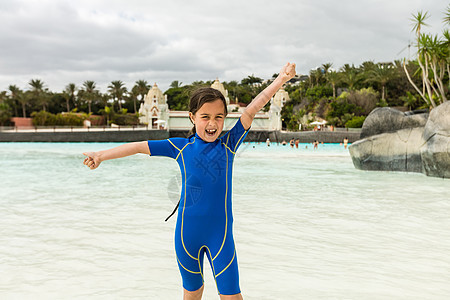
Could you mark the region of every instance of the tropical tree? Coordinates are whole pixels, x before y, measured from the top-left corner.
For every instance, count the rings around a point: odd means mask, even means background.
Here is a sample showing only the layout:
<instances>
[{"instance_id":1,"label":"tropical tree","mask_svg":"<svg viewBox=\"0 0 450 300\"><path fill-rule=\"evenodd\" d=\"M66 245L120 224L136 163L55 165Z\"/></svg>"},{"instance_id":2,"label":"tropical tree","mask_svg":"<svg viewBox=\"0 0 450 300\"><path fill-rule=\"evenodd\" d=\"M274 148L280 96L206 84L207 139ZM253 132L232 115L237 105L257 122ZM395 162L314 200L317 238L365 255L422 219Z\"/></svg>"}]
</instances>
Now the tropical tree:
<instances>
[{"instance_id":1,"label":"tropical tree","mask_svg":"<svg viewBox=\"0 0 450 300\"><path fill-rule=\"evenodd\" d=\"M172 88L180 88L182 86L182 82L181 82L177 80L173 81L172 81L169 87Z\"/></svg>"},{"instance_id":2,"label":"tropical tree","mask_svg":"<svg viewBox=\"0 0 450 300\"><path fill-rule=\"evenodd\" d=\"M331 68L333 64L331 63L325 63L323 64L322 65L323 70L324 72L325 77L331 69Z\"/></svg>"},{"instance_id":3,"label":"tropical tree","mask_svg":"<svg viewBox=\"0 0 450 300\"><path fill-rule=\"evenodd\" d=\"M26 116L26 111L25 107L26 103L24 100L26 99L23 94L23 91L19 90L21 89L15 85L9 85L8 89L10 92L10 96L13 102L15 103L17 102L21 104L22 108L22 112L24 119ZM17 112L16 115L18 115Z\"/></svg>"},{"instance_id":4,"label":"tropical tree","mask_svg":"<svg viewBox=\"0 0 450 300\"><path fill-rule=\"evenodd\" d=\"M394 67L392 63L377 63L368 73L368 79L365 81L371 81L376 82L380 84L382 88L381 94L382 96L382 100L385 101L386 95L385 88L386 90L386 85L395 75L395 71Z\"/></svg>"},{"instance_id":5,"label":"tropical tree","mask_svg":"<svg viewBox=\"0 0 450 300\"><path fill-rule=\"evenodd\" d=\"M323 80L324 76L323 70L321 68L318 68L310 70L309 78L310 80L310 87L318 86Z\"/></svg>"},{"instance_id":6,"label":"tropical tree","mask_svg":"<svg viewBox=\"0 0 450 300\"><path fill-rule=\"evenodd\" d=\"M65 88L64 92L66 97L65 98L66 100L67 112L70 112L70 100L75 105L76 103L75 98L76 100L76 95L75 95L77 91L77 87L76 87L75 83L69 83Z\"/></svg>"},{"instance_id":7,"label":"tropical tree","mask_svg":"<svg viewBox=\"0 0 450 300\"><path fill-rule=\"evenodd\" d=\"M96 83L93 81L88 80L83 83L83 91L82 95L88 103L88 113L91 114L91 106L92 102L95 98L95 97L98 92L98 91L96 88Z\"/></svg>"},{"instance_id":8,"label":"tropical tree","mask_svg":"<svg viewBox=\"0 0 450 300\"><path fill-rule=\"evenodd\" d=\"M117 81L112 81L110 85L108 85L108 91L112 97L114 101L117 101L119 108L119 110L122 110L122 103L121 103L124 97L124 96L127 92L127 90L124 84L121 80L115 80Z\"/></svg>"},{"instance_id":9,"label":"tropical tree","mask_svg":"<svg viewBox=\"0 0 450 300\"><path fill-rule=\"evenodd\" d=\"M5 103L2 101L0 101L0 126L2 126L7 122L10 120L11 116L12 116L10 107ZM4 93L3 91L2 93Z\"/></svg>"},{"instance_id":10,"label":"tropical tree","mask_svg":"<svg viewBox=\"0 0 450 300\"><path fill-rule=\"evenodd\" d=\"M47 94L47 90L43 81L39 79L33 79L28 83L31 88L32 98L42 105L44 111L46 111L47 106L48 102L50 99Z\"/></svg>"},{"instance_id":11,"label":"tropical tree","mask_svg":"<svg viewBox=\"0 0 450 300\"><path fill-rule=\"evenodd\" d=\"M137 88L136 84L127 95L125 97L125 102L133 102L134 113L137 113L137 103L139 94Z\"/></svg>"},{"instance_id":12,"label":"tropical tree","mask_svg":"<svg viewBox=\"0 0 450 300\"><path fill-rule=\"evenodd\" d=\"M360 73L353 67L349 67L348 65L344 65L344 66L341 70L341 82L345 83L348 87L350 91L355 89L357 84L361 82L363 79L361 73Z\"/></svg>"},{"instance_id":13,"label":"tropical tree","mask_svg":"<svg viewBox=\"0 0 450 300\"><path fill-rule=\"evenodd\" d=\"M249 75L249 76L241 80L241 84L244 85L253 85L262 83L263 81L262 79L253 75Z\"/></svg>"},{"instance_id":14,"label":"tropical tree","mask_svg":"<svg viewBox=\"0 0 450 300\"><path fill-rule=\"evenodd\" d=\"M138 95L140 95L140 101L143 102L146 94L147 94L150 89L150 86L146 80L137 80L133 88ZM135 113L137 112L136 107L136 103L134 104L135 108Z\"/></svg>"},{"instance_id":15,"label":"tropical tree","mask_svg":"<svg viewBox=\"0 0 450 300\"><path fill-rule=\"evenodd\" d=\"M446 87L444 84L444 77L450 75L450 36L448 29L444 30L443 37L436 35L427 34L421 32L423 27L428 25L425 21L429 18L428 12L418 11L411 19L413 22L413 30L416 35L417 57L417 63L420 68L420 74L422 81L422 90L415 84L406 68L406 60L403 65L407 78L424 101L432 108L448 100L446 95L450 82ZM449 24L450 7L449 5L444 20L444 24Z\"/></svg>"},{"instance_id":16,"label":"tropical tree","mask_svg":"<svg viewBox=\"0 0 450 300\"><path fill-rule=\"evenodd\" d=\"M114 111L112 107L106 106L105 105L104 109L100 109L99 112L105 116L106 116L107 122L107 126L109 126L111 120L114 114Z\"/></svg>"},{"instance_id":17,"label":"tropical tree","mask_svg":"<svg viewBox=\"0 0 450 300\"><path fill-rule=\"evenodd\" d=\"M331 84L333 91L333 99L336 99L336 85L339 83L340 79L340 75L338 72L334 71L331 71L327 73L326 76L327 81Z\"/></svg>"}]
</instances>

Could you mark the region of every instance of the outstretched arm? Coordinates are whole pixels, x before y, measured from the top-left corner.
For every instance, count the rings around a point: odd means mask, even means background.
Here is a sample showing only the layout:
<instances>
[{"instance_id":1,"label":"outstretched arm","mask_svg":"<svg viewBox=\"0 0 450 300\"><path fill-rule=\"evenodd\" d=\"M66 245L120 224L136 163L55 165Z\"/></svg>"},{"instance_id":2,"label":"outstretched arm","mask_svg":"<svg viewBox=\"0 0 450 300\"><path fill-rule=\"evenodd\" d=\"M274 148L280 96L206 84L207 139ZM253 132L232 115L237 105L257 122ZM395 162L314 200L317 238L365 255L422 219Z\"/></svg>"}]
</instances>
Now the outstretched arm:
<instances>
[{"instance_id":1,"label":"outstretched arm","mask_svg":"<svg viewBox=\"0 0 450 300\"><path fill-rule=\"evenodd\" d=\"M120 158L140 153L146 154L150 154L149 146L147 141L140 142L136 142L124 144L120 146L110 149L102 151L94 152L86 152L82 154L88 157L86 157L83 162L85 166L86 165L91 169L95 169L99 166L102 161L113 159Z\"/></svg>"},{"instance_id":2,"label":"outstretched arm","mask_svg":"<svg viewBox=\"0 0 450 300\"><path fill-rule=\"evenodd\" d=\"M256 113L266 105L277 91L281 88L283 84L294 77L296 73L294 63L287 63L281 70L278 76L274 81L252 100L252 102L248 105L243 113L240 118L242 123L245 130L249 129L256 114Z\"/></svg>"}]
</instances>

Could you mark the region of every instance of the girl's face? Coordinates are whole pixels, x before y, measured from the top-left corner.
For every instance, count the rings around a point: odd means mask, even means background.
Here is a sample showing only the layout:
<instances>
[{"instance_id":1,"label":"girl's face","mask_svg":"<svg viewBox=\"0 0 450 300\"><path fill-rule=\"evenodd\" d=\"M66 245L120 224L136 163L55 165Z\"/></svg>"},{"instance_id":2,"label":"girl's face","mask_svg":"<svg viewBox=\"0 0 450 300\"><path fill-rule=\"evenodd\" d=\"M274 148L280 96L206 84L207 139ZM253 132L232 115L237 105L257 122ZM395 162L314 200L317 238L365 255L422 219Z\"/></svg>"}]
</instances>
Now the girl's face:
<instances>
[{"instance_id":1,"label":"girl's face","mask_svg":"<svg viewBox=\"0 0 450 300\"><path fill-rule=\"evenodd\" d=\"M191 119L195 126L196 132L203 141L210 142L214 142L220 135L223 129L225 114L225 108L223 103L219 98L217 100L203 104L199 110L195 114L189 113Z\"/></svg>"}]
</instances>

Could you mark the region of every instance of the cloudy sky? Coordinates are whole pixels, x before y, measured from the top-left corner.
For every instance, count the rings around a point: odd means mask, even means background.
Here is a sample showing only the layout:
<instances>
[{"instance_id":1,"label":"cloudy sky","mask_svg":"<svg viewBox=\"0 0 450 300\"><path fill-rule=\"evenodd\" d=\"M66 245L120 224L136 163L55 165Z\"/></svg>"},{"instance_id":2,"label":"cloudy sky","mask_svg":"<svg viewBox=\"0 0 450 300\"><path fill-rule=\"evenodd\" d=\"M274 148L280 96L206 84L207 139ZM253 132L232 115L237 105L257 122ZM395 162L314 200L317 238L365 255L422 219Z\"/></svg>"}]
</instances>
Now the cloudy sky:
<instances>
[{"instance_id":1,"label":"cloudy sky","mask_svg":"<svg viewBox=\"0 0 450 300\"><path fill-rule=\"evenodd\" d=\"M197 80L211 80L217 78L223 81L238 80L252 74L264 78L269 78L287 61L296 62L298 73L307 74L310 69L331 61L336 70L346 63L358 65L365 61L392 61L409 55L407 49L398 54L414 37L411 31L411 14L421 10L430 12L428 32L440 33L443 27L442 21L445 9L450 4L445 0L313 0L260 1L248 0L209 1L70 0L0 0L0 90L6 90L11 83L23 89L28 89L27 83L32 79L42 79L51 91L61 91L70 81L80 86L86 80L94 80L102 92L112 80L123 80L130 89L136 80L143 79L151 83L157 82L162 90L166 90L174 79L187 84Z\"/></svg>"}]
</instances>

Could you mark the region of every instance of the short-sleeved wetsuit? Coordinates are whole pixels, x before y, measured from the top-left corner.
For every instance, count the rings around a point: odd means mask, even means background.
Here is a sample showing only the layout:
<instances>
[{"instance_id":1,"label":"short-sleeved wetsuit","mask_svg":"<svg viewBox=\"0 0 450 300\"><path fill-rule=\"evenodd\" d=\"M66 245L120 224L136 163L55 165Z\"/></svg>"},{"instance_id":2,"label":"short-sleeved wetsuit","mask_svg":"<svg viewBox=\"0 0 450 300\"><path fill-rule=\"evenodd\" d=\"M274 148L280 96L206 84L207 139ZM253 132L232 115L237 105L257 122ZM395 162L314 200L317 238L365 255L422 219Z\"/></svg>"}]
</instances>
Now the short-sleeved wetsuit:
<instances>
[{"instance_id":1,"label":"short-sleeved wetsuit","mask_svg":"<svg viewBox=\"0 0 450 300\"><path fill-rule=\"evenodd\" d=\"M175 159L180 167L182 178L182 188L175 233L175 248L178 264L182 277L184 288L189 291L198 290L203 284L203 261L205 252L211 265L219 294L228 295L240 293L237 258L232 231L233 218L232 213L232 167L236 151L245 138L247 132L239 119L233 128L222 137L213 142L205 142L196 133L188 138L171 138L166 140L148 141L151 156L166 156Z\"/></svg>"}]
</instances>

